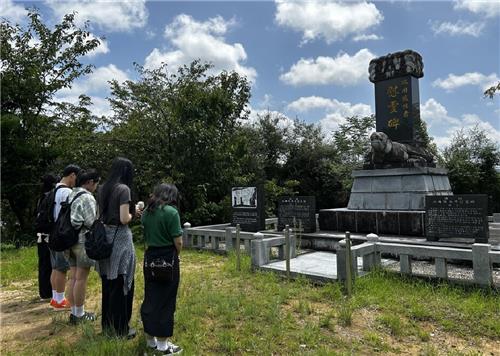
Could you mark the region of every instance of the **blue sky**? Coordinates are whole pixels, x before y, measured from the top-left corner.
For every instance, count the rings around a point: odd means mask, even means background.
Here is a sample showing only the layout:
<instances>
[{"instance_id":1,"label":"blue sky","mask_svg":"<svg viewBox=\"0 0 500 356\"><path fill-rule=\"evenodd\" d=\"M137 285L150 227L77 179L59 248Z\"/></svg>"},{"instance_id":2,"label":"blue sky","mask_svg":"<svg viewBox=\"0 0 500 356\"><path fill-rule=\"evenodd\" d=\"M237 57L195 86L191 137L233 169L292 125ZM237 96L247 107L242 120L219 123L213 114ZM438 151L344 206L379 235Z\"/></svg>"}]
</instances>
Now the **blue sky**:
<instances>
[{"instance_id":1,"label":"blue sky","mask_svg":"<svg viewBox=\"0 0 500 356\"><path fill-rule=\"evenodd\" d=\"M57 100L74 101L82 92L92 97L96 114L111 114L106 98L109 94L108 80L136 79L133 61L151 68L164 61L173 69L196 58L212 62L215 70L235 70L252 80L252 96L250 104L252 117L267 110L321 125L326 134L332 133L346 116L370 114L375 111L373 84L368 80L368 65L371 58L406 49L413 49L422 55L424 63L424 77L419 80L422 118L427 122L430 134L441 148L445 146L456 130L478 124L485 129L493 140L500 143L500 100L498 96L493 100L483 98L484 87L500 81L500 0L480 1L467 0L451 1L324 2L318 1L189 2L149 1L110 2L96 1L61 2L52 0L31 2L0 0L0 15L13 22L26 23L25 7L37 6L47 23L56 23L66 12L78 11L77 21L90 20L92 34L105 38L101 47L83 60L96 66L94 73L77 81L72 88L57 93Z\"/></svg>"}]
</instances>

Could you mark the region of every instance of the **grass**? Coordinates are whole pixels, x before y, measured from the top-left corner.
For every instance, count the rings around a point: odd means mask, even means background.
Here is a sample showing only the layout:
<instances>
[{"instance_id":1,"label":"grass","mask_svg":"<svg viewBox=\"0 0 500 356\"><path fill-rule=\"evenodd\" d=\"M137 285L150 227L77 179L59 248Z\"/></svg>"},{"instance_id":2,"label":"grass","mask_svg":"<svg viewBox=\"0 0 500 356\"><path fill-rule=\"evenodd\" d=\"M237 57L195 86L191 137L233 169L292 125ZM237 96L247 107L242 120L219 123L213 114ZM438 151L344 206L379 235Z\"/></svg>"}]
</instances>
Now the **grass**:
<instances>
[{"instance_id":1,"label":"grass","mask_svg":"<svg viewBox=\"0 0 500 356\"><path fill-rule=\"evenodd\" d=\"M251 272L249 257L243 257L241 271L237 271L235 256L221 256L206 252L184 251L181 257L181 285L179 289L174 341L185 348L185 355L275 354L337 355L350 354L475 354L483 350L494 350L500 343L500 297L496 291L478 290L405 278L380 270L355 281L352 298L343 297L341 284L335 283L317 286L304 279L290 281L270 272ZM138 330L139 337L130 341L101 336L99 322L72 327L67 324L67 315L42 311L36 316L43 325L43 331L35 333L21 343L15 335L2 335L2 354L31 354L34 349L41 355L142 355L146 351L139 314L139 310L143 295L143 281L140 264L143 256L142 246L138 246L133 324ZM36 296L36 248L22 248L1 250L1 291L16 293L20 288L33 300ZM99 314L100 277L93 271L89 278L88 299L96 305ZM25 334L28 327L20 322L19 333ZM453 339L459 346L446 345L447 339ZM440 338L430 336L435 330L439 331ZM23 307L32 305L29 300ZM7 303L2 296L2 304Z\"/></svg>"}]
</instances>

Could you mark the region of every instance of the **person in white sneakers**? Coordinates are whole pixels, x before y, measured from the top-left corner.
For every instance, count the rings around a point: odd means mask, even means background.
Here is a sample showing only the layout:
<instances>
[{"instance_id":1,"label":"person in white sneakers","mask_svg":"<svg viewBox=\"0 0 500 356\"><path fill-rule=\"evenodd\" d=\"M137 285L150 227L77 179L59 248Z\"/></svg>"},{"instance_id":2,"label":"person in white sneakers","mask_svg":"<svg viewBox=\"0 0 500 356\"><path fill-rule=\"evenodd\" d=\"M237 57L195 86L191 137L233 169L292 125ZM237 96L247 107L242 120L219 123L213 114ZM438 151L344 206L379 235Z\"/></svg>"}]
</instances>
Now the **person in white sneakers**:
<instances>
[{"instance_id":1,"label":"person in white sneakers","mask_svg":"<svg viewBox=\"0 0 500 356\"><path fill-rule=\"evenodd\" d=\"M96 200L92 194L95 192L100 179L99 174L94 170L81 170L78 175L76 185L68 199L72 201L80 192L84 192L71 204L71 223L74 228L79 231L78 243L65 251L70 266L71 274L68 287L67 298L71 306L70 323L75 324L85 320L93 321L96 319L93 313L86 312L84 306L88 276L91 268L95 265L95 261L88 257L85 250L85 234L92 226L96 219L97 211L97 204Z\"/></svg>"},{"instance_id":2,"label":"person in white sneakers","mask_svg":"<svg viewBox=\"0 0 500 356\"><path fill-rule=\"evenodd\" d=\"M63 252L54 251L50 249L52 271L50 279L53 295L49 305L55 310L66 310L70 308L70 304L66 299L64 295L66 283L66 275L69 268L69 264ZM59 183L57 183L55 188L56 190L54 204L53 215L54 221L56 221L61 208L61 203L66 201L76 183L76 177L80 170L78 166L71 164L64 168L63 176Z\"/></svg>"},{"instance_id":3,"label":"person in white sneakers","mask_svg":"<svg viewBox=\"0 0 500 356\"><path fill-rule=\"evenodd\" d=\"M158 260L172 264L171 278L154 278L145 272L144 300L141 307L141 314L147 345L151 348L155 348L164 355L180 354L183 349L167 340L173 336L174 324L174 316L180 277L179 255L182 248L182 231L178 209L178 190L174 184L160 184L155 188L152 196L142 216L141 222L144 228L144 237L147 248L145 252L145 260L150 261Z\"/></svg>"}]
</instances>

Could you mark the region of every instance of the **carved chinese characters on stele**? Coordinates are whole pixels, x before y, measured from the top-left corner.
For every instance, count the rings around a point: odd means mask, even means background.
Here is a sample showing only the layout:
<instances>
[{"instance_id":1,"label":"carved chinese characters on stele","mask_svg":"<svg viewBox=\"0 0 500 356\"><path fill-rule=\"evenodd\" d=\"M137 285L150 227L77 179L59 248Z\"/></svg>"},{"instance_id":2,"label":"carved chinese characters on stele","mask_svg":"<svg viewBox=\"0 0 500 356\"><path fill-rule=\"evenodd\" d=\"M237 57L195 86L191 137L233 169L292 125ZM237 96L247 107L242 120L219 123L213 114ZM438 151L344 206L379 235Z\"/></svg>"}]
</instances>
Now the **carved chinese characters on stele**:
<instances>
[{"instance_id":1,"label":"carved chinese characters on stele","mask_svg":"<svg viewBox=\"0 0 500 356\"><path fill-rule=\"evenodd\" d=\"M418 79L408 74L407 76L384 80L375 83L376 115L376 130L386 133L392 140L397 142L414 144L418 139L418 133L416 126L420 120Z\"/></svg>"}]
</instances>

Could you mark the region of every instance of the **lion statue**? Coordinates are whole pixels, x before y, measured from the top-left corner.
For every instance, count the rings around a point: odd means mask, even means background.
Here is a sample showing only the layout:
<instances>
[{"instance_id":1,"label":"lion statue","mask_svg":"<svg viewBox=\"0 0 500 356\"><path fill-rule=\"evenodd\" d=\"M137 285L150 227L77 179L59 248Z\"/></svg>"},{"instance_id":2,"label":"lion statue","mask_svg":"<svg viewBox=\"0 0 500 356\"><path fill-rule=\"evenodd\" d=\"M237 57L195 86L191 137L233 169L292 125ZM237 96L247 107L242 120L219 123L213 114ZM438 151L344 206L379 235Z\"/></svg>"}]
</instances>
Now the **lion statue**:
<instances>
[{"instance_id":1,"label":"lion statue","mask_svg":"<svg viewBox=\"0 0 500 356\"><path fill-rule=\"evenodd\" d=\"M371 147L370 152L366 155L363 167L365 169L393 168L408 167L435 167L434 157L429 151L423 148L397 142L393 141L384 132L373 132L370 137Z\"/></svg>"}]
</instances>

